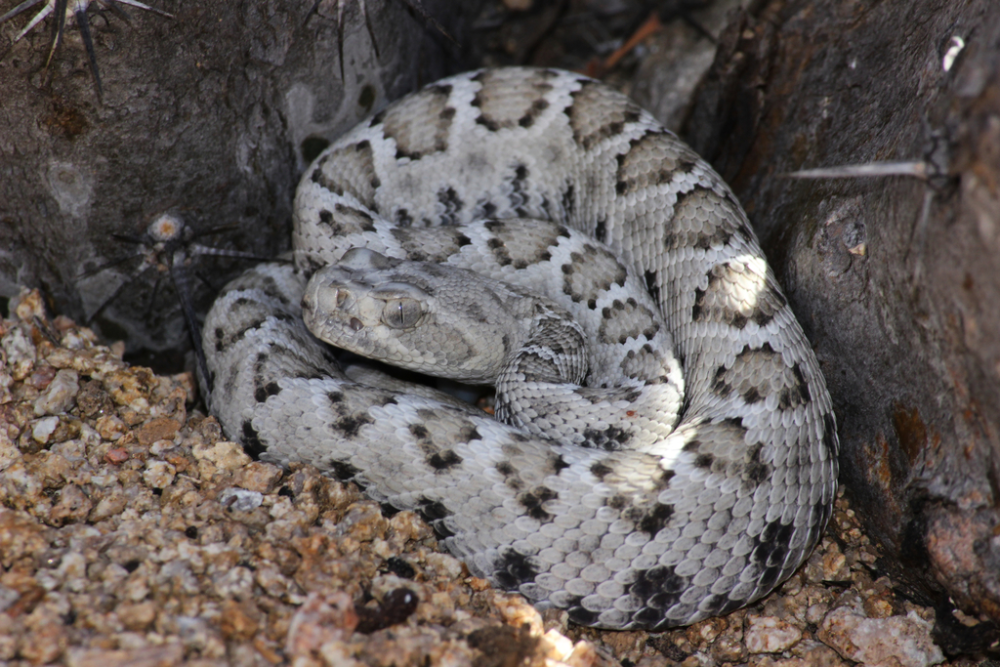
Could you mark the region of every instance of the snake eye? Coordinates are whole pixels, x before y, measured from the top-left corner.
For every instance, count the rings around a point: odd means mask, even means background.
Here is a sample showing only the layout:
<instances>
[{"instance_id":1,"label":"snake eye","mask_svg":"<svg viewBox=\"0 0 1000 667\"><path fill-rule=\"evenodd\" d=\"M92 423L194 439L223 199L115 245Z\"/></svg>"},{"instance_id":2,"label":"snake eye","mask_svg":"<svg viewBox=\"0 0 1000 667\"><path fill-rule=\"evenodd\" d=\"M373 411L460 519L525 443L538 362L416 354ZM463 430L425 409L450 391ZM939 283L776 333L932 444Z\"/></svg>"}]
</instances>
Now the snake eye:
<instances>
[{"instance_id":1,"label":"snake eye","mask_svg":"<svg viewBox=\"0 0 1000 667\"><path fill-rule=\"evenodd\" d=\"M404 297L386 301L382 315L382 320L387 326L398 329L410 328L416 326L422 314L422 308L420 302L414 299Z\"/></svg>"}]
</instances>

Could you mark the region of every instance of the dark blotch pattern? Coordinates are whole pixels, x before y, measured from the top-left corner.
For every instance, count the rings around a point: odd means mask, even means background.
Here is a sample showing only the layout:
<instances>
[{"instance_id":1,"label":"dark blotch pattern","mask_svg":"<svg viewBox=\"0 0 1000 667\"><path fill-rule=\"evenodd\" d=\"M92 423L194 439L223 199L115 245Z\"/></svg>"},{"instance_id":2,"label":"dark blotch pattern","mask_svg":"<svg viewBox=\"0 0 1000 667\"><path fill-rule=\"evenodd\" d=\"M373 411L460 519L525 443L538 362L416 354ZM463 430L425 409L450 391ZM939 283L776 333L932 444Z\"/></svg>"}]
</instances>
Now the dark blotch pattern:
<instances>
[{"instance_id":1,"label":"dark blotch pattern","mask_svg":"<svg viewBox=\"0 0 1000 667\"><path fill-rule=\"evenodd\" d=\"M585 608L581 606L574 606L567 609L567 612L569 620L581 626L590 626L597 622L599 617L599 613Z\"/></svg>"},{"instance_id":2,"label":"dark blotch pattern","mask_svg":"<svg viewBox=\"0 0 1000 667\"><path fill-rule=\"evenodd\" d=\"M697 162L698 158L694 152L685 146L676 144L673 135L663 129L649 129L640 137L630 140L628 150L617 156L616 195L625 196L637 191L670 183L674 180L675 174L681 171L680 166L682 162Z\"/></svg>"},{"instance_id":3,"label":"dark blotch pattern","mask_svg":"<svg viewBox=\"0 0 1000 667\"><path fill-rule=\"evenodd\" d=\"M750 448L746 456L743 478L749 485L754 488L769 478L771 474L771 466L762 462L761 458L764 445L763 443L758 443Z\"/></svg>"},{"instance_id":4,"label":"dark blotch pattern","mask_svg":"<svg viewBox=\"0 0 1000 667\"><path fill-rule=\"evenodd\" d=\"M646 608L637 612L635 620L645 625L652 625L661 621L664 612L678 602L681 594L687 588L688 579L676 575L672 567L660 565L638 573L636 580L629 587L628 592L643 602Z\"/></svg>"},{"instance_id":5,"label":"dark blotch pattern","mask_svg":"<svg viewBox=\"0 0 1000 667\"><path fill-rule=\"evenodd\" d=\"M563 212L563 220L567 220L570 219L575 211L576 202L575 197L575 189L573 184L569 184L562 194L561 201Z\"/></svg>"},{"instance_id":6,"label":"dark blotch pattern","mask_svg":"<svg viewBox=\"0 0 1000 667\"><path fill-rule=\"evenodd\" d=\"M516 81L508 80L508 75L501 70L488 70L478 73L472 80L482 84L470 104L480 112L475 122L492 132L516 127L525 128L531 127L550 105L545 95L553 88L549 80L558 75L551 72L539 70L526 77L521 77Z\"/></svg>"},{"instance_id":7,"label":"dark blotch pattern","mask_svg":"<svg viewBox=\"0 0 1000 667\"><path fill-rule=\"evenodd\" d=\"M544 486L538 486L530 491L520 494L517 499L529 516L541 522L546 523L552 520L553 516L546 511L542 506L546 501L558 498L558 494Z\"/></svg>"},{"instance_id":8,"label":"dark blotch pattern","mask_svg":"<svg viewBox=\"0 0 1000 667\"><path fill-rule=\"evenodd\" d=\"M420 497L416 510L419 515L429 524L433 527L435 531L443 539L455 535L444 525L443 520L452 515L451 512L439 501L431 500L425 497Z\"/></svg>"},{"instance_id":9,"label":"dark blotch pattern","mask_svg":"<svg viewBox=\"0 0 1000 667\"><path fill-rule=\"evenodd\" d=\"M599 241L603 243L607 243L607 222L605 219L601 219L596 222L594 233L594 238Z\"/></svg>"},{"instance_id":10,"label":"dark blotch pattern","mask_svg":"<svg viewBox=\"0 0 1000 667\"><path fill-rule=\"evenodd\" d=\"M329 460L326 465L333 474L336 479L342 482L348 482L353 480L361 471L351 464L345 461L335 460Z\"/></svg>"},{"instance_id":11,"label":"dark blotch pattern","mask_svg":"<svg viewBox=\"0 0 1000 667\"><path fill-rule=\"evenodd\" d=\"M561 455L557 455L549 461L554 474L558 475L561 471L570 467L570 464L565 461Z\"/></svg>"},{"instance_id":12,"label":"dark blotch pattern","mask_svg":"<svg viewBox=\"0 0 1000 667\"><path fill-rule=\"evenodd\" d=\"M510 548L506 548L494 563L495 570L493 578L497 585L506 590L515 590L522 584L533 582L538 573L537 567L532 563L530 558Z\"/></svg>"},{"instance_id":13,"label":"dark blotch pattern","mask_svg":"<svg viewBox=\"0 0 1000 667\"><path fill-rule=\"evenodd\" d=\"M501 266L511 265L515 268L522 269L530 265L535 265L552 260L548 249L558 244L559 238L568 235L567 230L563 227L551 227L551 233L544 237L539 238L538 244L527 244L521 243L523 236L522 226L515 224L508 224L499 220L492 220L484 223L484 227L490 232L491 238L487 239L486 244L493 255L496 262ZM540 234L542 230L536 229L532 232Z\"/></svg>"},{"instance_id":14,"label":"dark blotch pattern","mask_svg":"<svg viewBox=\"0 0 1000 667\"><path fill-rule=\"evenodd\" d=\"M382 130L385 137L396 142L396 159L418 160L428 155L447 150L448 133L455 113L447 104L452 90L450 85L432 85L391 105L382 114ZM416 126L411 121L416 117L431 119L429 123Z\"/></svg>"},{"instance_id":15,"label":"dark blotch pattern","mask_svg":"<svg viewBox=\"0 0 1000 667\"><path fill-rule=\"evenodd\" d=\"M711 387L713 392L721 398L727 398L735 392L748 404L753 404L761 401L772 395L777 395L777 405L780 410L794 409L809 402L812 398L807 381L799 364L795 363L791 368L786 365L782 355L774 350L770 344L765 342L758 349L745 345L743 349L736 357L731 367L719 366L716 370Z\"/></svg>"},{"instance_id":16,"label":"dark blotch pattern","mask_svg":"<svg viewBox=\"0 0 1000 667\"><path fill-rule=\"evenodd\" d=\"M563 277L563 292L575 303L596 303L597 298L613 284L623 286L627 278L627 270L612 253L595 245L585 244L582 252L570 252L570 261L560 266Z\"/></svg>"},{"instance_id":17,"label":"dark blotch pattern","mask_svg":"<svg viewBox=\"0 0 1000 667\"><path fill-rule=\"evenodd\" d=\"M749 556L750 561L761 567L762 571L759 580L759 586L764 589L770 589L780 578L785 567L789 549L788 546L794 532L794 524L782 524L780 520L776 520L767 524L761 534L753 538L753 548Z\"/></svg>"},{"instance_id":18,"label":"dark blotch pattern","mask_svg":"<svg viewBox=\"0 0 1000 667\"><path fill-rule=\"evenodd\" d=\"M460 464L463 460L460 456L450 449L438 452L430 456L427 460L428 464L437 471L444 471Z\"/></svg>"},{"instance_id":19,"label":"dark blotch pattern","mask_svg":"<svg viewBox=\"0 0 1000 667\"><path fill-rule=\"evenodd\" d=\"M511 190L508 196L511 206L518 215L523 216L527 216L526 208L529 203L529 195L527 191L527 183L529 171L524 164L520 164L515 167L514 176L509 182Z\"/></svg>"},{"instance_id":20,"label":"dark blotch pattern","mask_svg":"<svg viewBox=\"0 0 1000 667\"><path fill-rule=\"evenodd\" d=\"M655 503L653 506L645 509L636 507L631 510L626 512L626 517L635 523L636 527L641 531L654 536L662 529L668 525L670 519L674 513L674 506L660 503Z\"/></svg>"},{"instance_id":21,"label":"dark blotch pattern","mask_svg":"<svg viewBox=\"0 0 1000 667\"><path fill-rule=\"evenodd\" d=\"M630 440L631 436L627 430L612 425L604 429L585 429L583 433L584 440L582 446L590 448L599 448L608 451L616 451L621 449Z\"/></svg>"},{"instance_id":22,"label":"dark blotch pattern","mask_svg":"<svg viewBox=\"0 0 1000 667\"><path fill-rule=\"evenodd\" d=\"M618 108L609 109L604 106L604 91L601 83L589 80L582 80L580 89L572 93L573 102L565 111L568 117L575 141L583 148L587 150L604 140L621 134L627 125L636 121L642 116L642 110L629 101Z\"/></svg>"},{"instance_id":23,"label":"dark blotch pattern","mask_svg":"<svg viewBox=\"0 0 1000 667\"><path fill-rule=\"evenodd\" d=\"M590 472L599 480L603 481L605 477L612 472L612 468L604 463L602 462L596 462L590 466Z\"/></svg>"},{"instance_id":24,"label":"dark blotch pattern","mask_svg":"<svg viewBox=\"0 0 1000 667\"><path fill-rule=\"evenodd\" d=\"M823 435L823 442L831 458L836 459L839 451L839 443L836 428L836 423L833 414L824 414L823 417L824 430Z\"/></svg>"},{"instance_id":25,"label":"dark blotch pattern","mask_svg":"<svg viewBox=\"0 0 1000 667\"><path fill-rule=\"evenodd\" d=\"M244 451L255 460L259 460L260 455L267 450L266 444L262 442L257 431L253 426L250 420L245 420L242 425L242 443Z\"/></svg>"},{"instance_id":26,"label":"dark blotch pattern","mask_svg":"<svg viewBox=\"0 0 1000 667\"><path fill-rule=\"evenodd\" d=\"M754 299L749 301L738 301L734 299L733 294L743 294L748 288L748 281L743 272L727 262L715 266L707 272L708 286L704 289L699 288L695 290L695 302L692 308L692 319L697 322L721 322L738 329L743 329L751 320L761 327L766 326L787 303L770 273L764 277L764 285L761 289L754 288Z\"/></svg>"},{"instance_id":27,"label":"dark blotch pattern","mask_svg":"<svg viewBox=\"0 0 1000 667\"><path fill-rule=\"evenodd\" d=\"M648 270L646 270L643 276L646 288L649 293L652 297L655 303L660 304L660 288L657 281L657 272Z\"/></svg>"},{"instance_id":28,"label":"dark blotch pattern","mask_svg":"<svg viewBox=\"0 0 1000 667\"><path fill-rule=\"evenodd\" d=\"M353 145L343 146L319 158L316 163L310 178L316 184L340 196L347 194L353 195L365 208L377 210L374 199L375 192L380 184L375 174L373 150L368 140ZM332 166L329 170L325 167L332 162Z\"/></svg>"},{"instance_id":29,"label":"dark blotch pattern","mask_svg":"<svg viewBox=\"0 0 1000 667\"><path fill-rule=\"evenodd\" d=\"M264 402L269 397L277 395L281 390L277 383L271 381L262 387L258 386L255 390L254 396L257 402Z\"/></svg>"},{"instance_id":30,"label":"dark blotch pattern","mask_svg":"<svg viewBox=\"0 0 1000 667\"><path fill-rule=\"evenodd\" d=\"M630 297L623 302L616 298L610 306L602 308L602 318L598 331L599 340L608 344L624 344L630 339L638 339L640 335L644 335L647 340L652 339L659 330L660 325L653 310Z\"/></svg>"},{"instance_id":31,"label":"dark blotch pattern","mask_svg":"<svg viewBox=\"0 0 1000 667\"><path fill-rule=\"evenodd\" d=\"M460 213L465 205L452 186L440 191L437 196L439 203L445 208L440 216L440 224L447 226L457 225L461 223Z\"/></svg>"}]
</instances>

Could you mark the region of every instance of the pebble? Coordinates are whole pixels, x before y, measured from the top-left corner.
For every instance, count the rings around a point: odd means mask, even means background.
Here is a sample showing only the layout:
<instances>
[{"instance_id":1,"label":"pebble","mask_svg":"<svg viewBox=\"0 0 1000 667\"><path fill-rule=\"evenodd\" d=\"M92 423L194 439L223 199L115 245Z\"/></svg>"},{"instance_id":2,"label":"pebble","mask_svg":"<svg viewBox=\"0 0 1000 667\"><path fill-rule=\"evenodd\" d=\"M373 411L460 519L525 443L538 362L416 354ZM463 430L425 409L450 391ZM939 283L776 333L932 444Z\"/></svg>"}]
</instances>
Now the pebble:
<instances>
[{"instance_id":1,"label":"pebble","mask_svg":"<svg viewBox=\"0 0 1000 667\"><path fill-rule=\"evenodd\" d=\"M816 636L837 651L843 658L875 667L919 667L944 663L944 655L931 639L932 624L922 618L914 611L907 614L883 618L869 618L854 608L845 606L834 610L825 617Z\"/></svg>"},{"instance_id":2,"label":"pebble","mask_svg":"<svg viewBox=\"0 0 1000 667\"><path fill-rule=\"evenodd\" d=\"M794 646L802 637L802 632L794 625L779 618L768 616L760 617L751 615L747 618L748 623L745 633L745 639L747 650L752 654L769 653L780 653Z\"/></svg>"},{"instance_id":3,"label":"pebble","mask_svg":"<svg viewBox=\"0 0 1000 667\"><path fill-rule=\"evenodd\" d=\"M871 576L877 556L842 496L819 548L790 580L750 608L663 633L598 631L569 625L565 611L539 612L519 596L495 590L440 547L430 527L411 511L389 515L356 488L324 477L311 467L293 463L288 470L252 460L238 444L225 440L216 421L194 409L194 383L189 375L162 377L121 361L122 346L101 347L92 333L63 318L48 323L38 292L26 292L10 303L19 317L0 322L0 347L7 359L0 380L0 665L64 664L73 667L155 667L175 664L320 667L533 665L543 667L725 667L739 665L845 667L853 662L900 666L941 664L944 658L931 639L933 612L894 597L892 582ZM59 335L38 336L39 326Z\"/></svg>"},{"instance_id":4,"label":"pebble","mask_svg":"<svg viewBox=\"0 0 1000 667\"><path fill-rule=\"evenodd\" d=\"M75 370L62 369L55 372L54 377L45 390L34 402L33 407L35 414L39 416L61 414L67 412L76 403L76 396L79 389L79 376Z\"/></svg>"}]
</instances>

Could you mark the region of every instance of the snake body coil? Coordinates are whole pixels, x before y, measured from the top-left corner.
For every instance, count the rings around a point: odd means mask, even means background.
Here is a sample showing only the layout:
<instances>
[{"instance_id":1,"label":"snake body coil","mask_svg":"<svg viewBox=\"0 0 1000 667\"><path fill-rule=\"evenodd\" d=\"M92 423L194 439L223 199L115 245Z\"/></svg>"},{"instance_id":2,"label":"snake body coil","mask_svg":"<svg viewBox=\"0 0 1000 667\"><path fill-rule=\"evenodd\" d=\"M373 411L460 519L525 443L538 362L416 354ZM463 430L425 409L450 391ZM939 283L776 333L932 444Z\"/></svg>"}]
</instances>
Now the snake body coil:
<instances>
[{"instance_id":1,"label":"snake body coil","mask_svg":"<svg viewBox=\"0 0 1000 667\"><path fill-rule=\"evenodd\" d=\"M539 607L562 607L576 623L601 627L659 629L693 622L746 605L770 591L806 559L829 517L836 487L838 442L832 406L819 367L732 192L700 157L621 94L583 76L554 70L511 68L468 73L437 82L391 105L338 140L307 169L296 195L294 240L295 266L264 264L228 284L207 318L204 335L212 388L211 407L228 434L272 462L306 461L341 479L358 481L374 499L418 512L434 526L448 549L496 586L518 591ZM475 269L501 283L501 297L471 300L469 321L492 322L496 309L541 303L519 318L536 318L556 334L526 334L519 351L513 349L517 331L486 345L470 327L442 316L433 321L444 356L500 352L519 359L513 372L514 399L498 395L498 412L536 415L541 427L507 425L425 387L399 391L397 382L339 366L332 353L305 329L299 304L305 303L312 327L331 310L344 309L347 335L390 345L375 325L410 333L431 320L425 313L452 269ZM386 269L388 285L365 284L365 302L354 273L323 296L305 281L327 265L340 263L348 270ZM422 262L430 278L406 282L396 259ZM568 361L568 338L582 338L591 367ZM554 319L563 310L587 320L579 326ZM558 421L573 422L563 436L544 429ZM553 386L567 402L545 403ZM552 380L557 366L577 379Z\"/></svg>"}]
</instances>

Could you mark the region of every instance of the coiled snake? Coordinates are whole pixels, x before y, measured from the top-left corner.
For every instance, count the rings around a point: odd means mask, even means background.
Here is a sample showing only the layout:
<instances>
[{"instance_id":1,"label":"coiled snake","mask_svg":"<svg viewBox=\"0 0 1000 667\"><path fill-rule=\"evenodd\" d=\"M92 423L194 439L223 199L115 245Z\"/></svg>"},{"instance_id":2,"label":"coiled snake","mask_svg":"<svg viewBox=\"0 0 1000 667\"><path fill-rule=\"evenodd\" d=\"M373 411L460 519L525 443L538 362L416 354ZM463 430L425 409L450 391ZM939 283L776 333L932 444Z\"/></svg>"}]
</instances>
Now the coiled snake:
<instances>
[{"instance_id":1,"label":"coiled snake","mask_svg":"<svg viewBox=\"0 0 1000 667\"><path fill-rule=\"evenodd\" d=\"M331 145L306 171L295 197L294 265L262 264L226 286L206 320L203 337L210 371L211 407L228 434L268 461L308 461L340 479L357 481L378 501L417 511L435 527L448 549L496 586L518 591L539 607L562 607L576 623L608 628L661 628L689 623L745 605L770 591L806 559L830 515L838 471L836 423L821 371L733 193L701 158L626 97L587 77L555 70L512 68L467 73L434 83L379 112ZM467 382L497 382L497 413L508 425L433 389L411 386L360 366L346 369L303 325L300 301L313 331L348 349L428 373L450 373Z\"/></svg>"}]
</instances>

